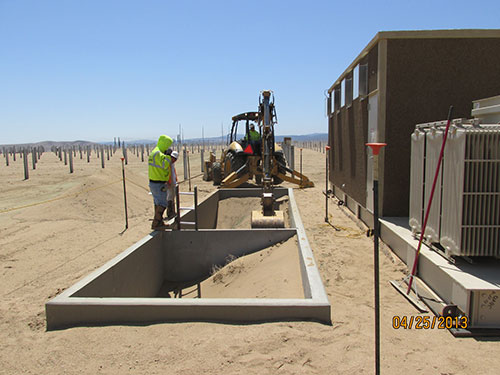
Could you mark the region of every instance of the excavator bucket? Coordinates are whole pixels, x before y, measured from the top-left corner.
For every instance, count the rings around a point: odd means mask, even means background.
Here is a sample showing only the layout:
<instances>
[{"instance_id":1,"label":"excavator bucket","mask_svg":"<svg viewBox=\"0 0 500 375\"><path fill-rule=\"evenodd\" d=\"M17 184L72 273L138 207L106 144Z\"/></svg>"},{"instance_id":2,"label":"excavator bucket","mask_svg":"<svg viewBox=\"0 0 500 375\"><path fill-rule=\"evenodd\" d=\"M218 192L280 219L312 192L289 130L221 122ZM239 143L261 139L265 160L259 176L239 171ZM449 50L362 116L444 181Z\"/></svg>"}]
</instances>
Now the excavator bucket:
<instances>
[{"instance_id":1,"label":"excavator bucket","mask_svg":"<svg viewBox=\"0 0 500 375\"><path fill-rule=\"evenodd\" d=\"M251 220L251 228L285 228L284 220L284 216L283 211L275 211L273 216L266 216L260 211L252 211Z\"/></svg>"}]
</instances>

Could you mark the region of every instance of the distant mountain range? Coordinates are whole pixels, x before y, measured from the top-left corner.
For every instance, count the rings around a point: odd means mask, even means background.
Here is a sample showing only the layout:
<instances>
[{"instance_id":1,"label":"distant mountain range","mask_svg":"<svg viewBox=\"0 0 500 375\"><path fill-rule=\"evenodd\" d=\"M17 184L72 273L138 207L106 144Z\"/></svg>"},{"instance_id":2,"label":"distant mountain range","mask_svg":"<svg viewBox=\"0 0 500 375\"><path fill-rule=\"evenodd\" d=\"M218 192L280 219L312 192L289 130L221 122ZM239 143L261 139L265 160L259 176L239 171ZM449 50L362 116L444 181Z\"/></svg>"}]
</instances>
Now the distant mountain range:
<instances>
[{"instance_id":1,"label":"distant mountain range","mask_svg":"<svg viewBox=\"0 0 500 375\"><path fill-rule=\"evenodd\" d=\"M85 146L98 144L107 145L113 145L114 141L108 142L93 142L81 140L74 141L45 141L33 143L11 144L0 145L0 148L6 147L10 148L15 146L17 149L21 149L25 147L35 147L42 146L46 150L50 150L51 146L60 147ZM284 137L291 137L292 141L306 142L309 141L328 141L328 133L311 133L313 134L301 135L276 135L275 140L278 142L282 142ZM140 139L136 140L125 141L125 144L129 145L138 144L156 144L157 140ZM212 143L218 143L221 141L221 137L212 137L204 139L207 144ZM195 143L202 143L203 139L201 138L184 139L184 142L188 144ZM242 134L238 134L236 139L241 139L245 136ZM226 136L223 141L226 141Z\"/></svg>"}]
</instances>

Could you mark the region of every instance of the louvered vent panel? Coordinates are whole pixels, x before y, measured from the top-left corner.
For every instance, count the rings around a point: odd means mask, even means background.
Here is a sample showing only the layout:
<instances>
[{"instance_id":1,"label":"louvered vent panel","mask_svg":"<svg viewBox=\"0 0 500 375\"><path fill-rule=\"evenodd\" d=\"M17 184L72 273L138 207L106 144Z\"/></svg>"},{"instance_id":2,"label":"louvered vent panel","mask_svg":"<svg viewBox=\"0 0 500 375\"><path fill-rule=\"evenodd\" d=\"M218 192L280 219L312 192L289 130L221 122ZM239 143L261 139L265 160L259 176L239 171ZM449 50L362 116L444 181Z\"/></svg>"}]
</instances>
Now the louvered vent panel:
<instances>
[{"instance_id":1,"label":"louvered vent panel","mask_svg":"<svg viewBox=\"0 0 500 375\"><path fill-rule=\"evenodd\" d=\"M446 146L445 157L443 166L444 172L443 181L440 243L449 254L460 256L500 256L500 126L492 125L482 125L480 129L469 126L461 128L453 128Z\"/></svg>"},{"instance_id":2,"label":"louvered vent panel","mask_svg":"<svg viewBox=\"0 0 500 375\"><path fill-rule=\"evenodd\" d=\"M450 256L491 256L500 257L500 125L483 125L476 127L469 124L451 125L446 146L441 173L437 185L426 230L426 239L430 242L439 242ZM424 215L430 194L445 127L445 121L426 124L420 124L412 135L412 151L410 187L410 211L409 224L415 234L421 230Z\"/></svg>"}]
</instances>

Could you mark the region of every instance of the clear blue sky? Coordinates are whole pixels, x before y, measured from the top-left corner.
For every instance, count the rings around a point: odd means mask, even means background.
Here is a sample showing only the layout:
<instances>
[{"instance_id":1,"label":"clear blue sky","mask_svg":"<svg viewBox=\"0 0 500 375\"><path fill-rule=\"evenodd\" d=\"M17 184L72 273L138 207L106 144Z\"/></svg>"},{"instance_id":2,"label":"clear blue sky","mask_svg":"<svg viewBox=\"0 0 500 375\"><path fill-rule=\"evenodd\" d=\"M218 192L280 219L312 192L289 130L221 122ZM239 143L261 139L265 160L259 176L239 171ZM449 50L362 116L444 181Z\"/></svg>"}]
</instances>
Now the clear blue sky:
<instances>
[{"instance_id":1,"label":"clear blue sky","mask_svg":"<svg viewBox=\"0 0 500 375\"><path fill-rule=\"evenodd\" d=\"M346 68L378 31L463 28L500 28L500 1L441 1L437 0L365 1L259 1L212 1L38 0L0 0L0 144L72 140L108 141L119 135L123 140L154 139L161 133L175 136L181 123L186 138L201 137L202 125L206 136L220 136L222 122L226 130L233 114L257 109L259 91L270 88L275 94L278 118L277 134L304 134L327 131L324 92Z\"/></svg>"}]
</instances>

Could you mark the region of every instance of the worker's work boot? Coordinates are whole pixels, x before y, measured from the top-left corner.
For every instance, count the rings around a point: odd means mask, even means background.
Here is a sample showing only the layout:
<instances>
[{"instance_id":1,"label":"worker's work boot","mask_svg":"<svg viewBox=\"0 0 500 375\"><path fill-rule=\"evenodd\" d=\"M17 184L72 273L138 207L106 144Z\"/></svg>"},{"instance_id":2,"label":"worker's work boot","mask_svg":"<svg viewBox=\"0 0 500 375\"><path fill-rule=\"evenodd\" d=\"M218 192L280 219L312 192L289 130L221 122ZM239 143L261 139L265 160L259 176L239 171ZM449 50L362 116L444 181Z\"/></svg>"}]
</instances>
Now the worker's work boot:
<instances>
[{"instance_id":1,"label":"worker's work boot","mask_svg":"<svg viewBox=\"0 0 500 375\"><path fill-rule=\"evenodd\" d=\"M168 220L172 219L175 216L174 203L171 199L171 201L168 201L167 214L167 218Z\"/></svg>"},{"instance_id":2,"label":"worker's work boot","mask_svg":"<svg viewBox=\"0 0 500 375\"><path fill-rule=\"evenodd\" d=\"M165 210L165 207L161 206L157 205L159 206L155 206L155 213L151 229L156 230L166 229L165 223L163 221L163 214Z\"/></svg>"}]
</instances>

